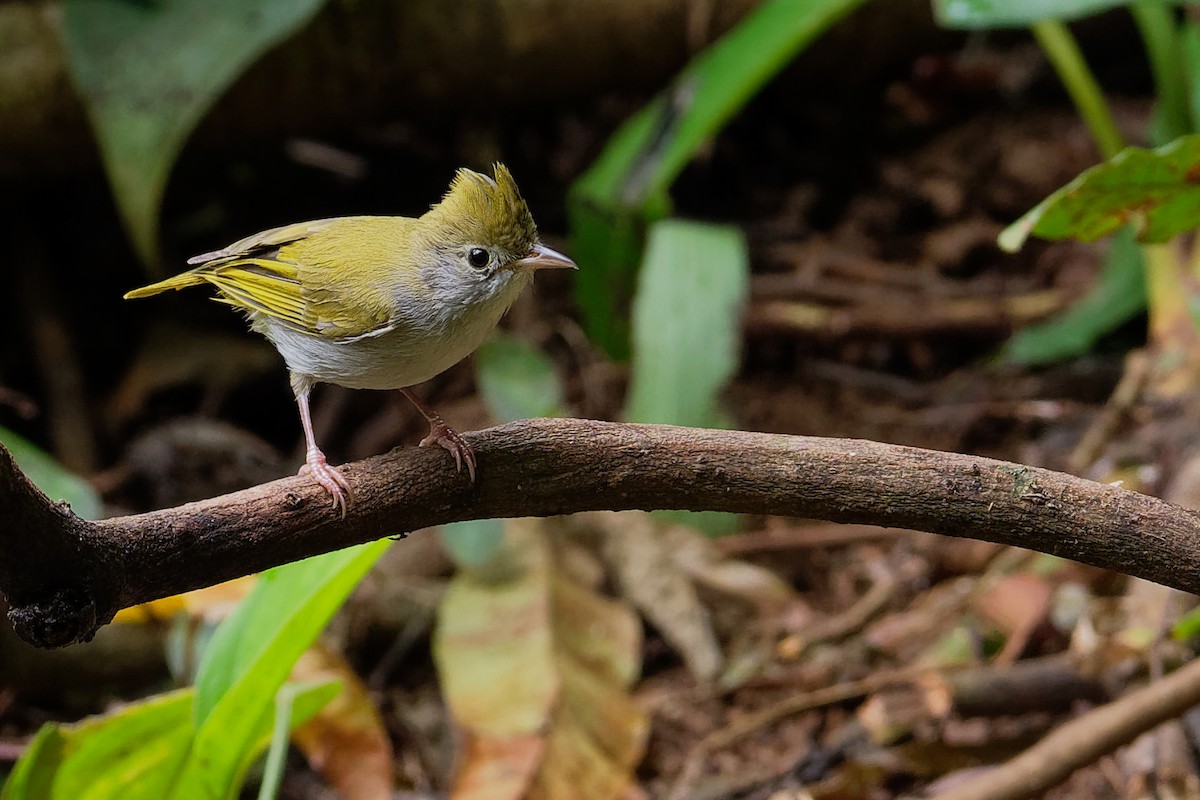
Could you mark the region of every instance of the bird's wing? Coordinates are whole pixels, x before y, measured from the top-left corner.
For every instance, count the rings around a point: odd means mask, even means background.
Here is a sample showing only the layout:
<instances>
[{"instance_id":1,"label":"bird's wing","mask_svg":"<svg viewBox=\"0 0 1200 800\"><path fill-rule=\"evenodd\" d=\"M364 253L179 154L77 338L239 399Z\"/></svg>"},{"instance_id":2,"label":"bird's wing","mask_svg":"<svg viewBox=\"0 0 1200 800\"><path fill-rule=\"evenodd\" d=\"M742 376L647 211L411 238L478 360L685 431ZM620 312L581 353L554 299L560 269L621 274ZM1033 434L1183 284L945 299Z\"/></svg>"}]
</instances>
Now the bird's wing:
<instances>
[{"instance_id":1,"label":"bird's wing","mask_svg":"<svg viewBox=\"0 0 1200 800\"><path fill-rule=\"evenodd\" d=\"M243 258L234 256L226 260L212 261L193 270L197 275L218 288L221 294L215 299L245 311L259 313L278 320L290 328L304 333L319 334L311 323L298 277L297 265L266 258Z\"/></svg>"},{"instance_id":2,"label":"bird's wing","mask_svg":"<svg viewBox=\"0 0 1200 800\"><path fill-rule=\"evenodd\" d=\"M354 243L372 237L369 228L388 218L339 218L288 225L251 236L225 248L188 260L197 267L187 274L216 286L220 291L219 300L244 310L268 316L299 332L328 339L341 340L375 336L392 329L392 309L385 296L367 289L347 296L347 291L330 292L330 286L341 287L350 272L372 272L376 267L373 251L369 253L371 263L362 264L353 256L362 249Z\"/></svg>"},{"instance_id":3,"label":"bird's wing","mask_svg":"<svg viewBox=\"0 0 1200 800\"><path fill-rule=\"evenodd\" d=\"M258 255L277 251L282 246L296 242L328 230L341 220L337 218L318 220L291 224L267 230L242 239L224 248L188 258L188 265L201 265L218 260Z\"/></svg>"}]
</instances>

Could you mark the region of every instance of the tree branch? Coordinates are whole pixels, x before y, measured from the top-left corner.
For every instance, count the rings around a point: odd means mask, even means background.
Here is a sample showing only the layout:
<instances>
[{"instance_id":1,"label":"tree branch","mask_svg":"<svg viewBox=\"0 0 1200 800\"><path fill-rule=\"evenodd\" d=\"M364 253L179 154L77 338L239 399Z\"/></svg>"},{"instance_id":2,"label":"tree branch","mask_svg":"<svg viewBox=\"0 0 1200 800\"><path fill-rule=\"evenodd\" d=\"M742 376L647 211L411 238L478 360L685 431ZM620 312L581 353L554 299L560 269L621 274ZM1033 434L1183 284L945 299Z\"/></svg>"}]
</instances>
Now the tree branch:
<instances>
[{"instance_id":1,"label":"tree branch","mask_svg":"<svg viewBox=\"0 0 1200 800\"><path fill-rule=\"evenodd\" d=\"M354 544L448 522L487 517L546 516L591 510L684 509L784 515L902 527L1021 546L1128 573L1190 592L1200 592L1200 514L1141 494L1055 472L984 458L861 441L559 419L520 421L468 435L478 454L479 478L475 486L449 468L449 455L439 449L404 448L343 467L356 495L348 517L339 519L323 490L307 478L293 477L178 508L94 522L83 521L33 488L0 447L0 583L16 633L33 644L52 647L87 639L119 609Z\"/></svg>"}]
</instances>

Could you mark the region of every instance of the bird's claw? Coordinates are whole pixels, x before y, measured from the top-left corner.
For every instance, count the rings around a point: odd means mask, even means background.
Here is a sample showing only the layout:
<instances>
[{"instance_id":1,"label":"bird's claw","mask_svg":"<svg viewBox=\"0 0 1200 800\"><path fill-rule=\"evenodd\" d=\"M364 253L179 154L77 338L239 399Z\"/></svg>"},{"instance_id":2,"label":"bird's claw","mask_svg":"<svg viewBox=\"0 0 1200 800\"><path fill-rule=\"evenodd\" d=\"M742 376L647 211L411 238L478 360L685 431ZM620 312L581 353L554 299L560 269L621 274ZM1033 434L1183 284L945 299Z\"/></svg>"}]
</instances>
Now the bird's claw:
<instances>
[{"instance_id":1,"label":"bird's claw","mask_svg":"<svg viewBox=\"0 0 1200 800\"><path fill-rule=\"evenodd\" d=\"M457 472L461 472L465 462L471 483L475 483L476 469L476 457L472 446L459 434L443 422L431 422L430 433L418 443L422 447L440 446L450 452L454 458Z\"/></svg>"},{"instance_id":2,"label":"bird's claw","mask_svg":"<svg viewBox=\"0 0 1200 800\"><path fill-rule=\"evenodd\" d=\"M342 518L346 516L348 505L353 499L353 492L347 480L338 470L328 464L324 454L319 451L310 451L307 455L305 464L299 471L299 475L309 475L331 495L333 507L339 510Z\"/></svg>"}]
</instances>

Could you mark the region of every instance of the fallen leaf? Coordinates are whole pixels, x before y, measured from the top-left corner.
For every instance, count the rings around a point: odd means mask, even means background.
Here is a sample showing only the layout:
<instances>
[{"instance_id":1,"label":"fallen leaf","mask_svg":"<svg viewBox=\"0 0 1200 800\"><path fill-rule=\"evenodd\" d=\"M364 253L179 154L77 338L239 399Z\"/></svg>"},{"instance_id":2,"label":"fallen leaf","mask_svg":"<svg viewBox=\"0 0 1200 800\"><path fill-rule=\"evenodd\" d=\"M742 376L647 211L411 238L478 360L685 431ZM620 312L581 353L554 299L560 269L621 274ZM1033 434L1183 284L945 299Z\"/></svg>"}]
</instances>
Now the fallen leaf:
<instances>
[{"instance_id":1,"label":"fallen leaf","mask_svg":"<svg viewBox=\"0 0 1200 800\"><path fill-rule=\"evenodd\" d=\"M627 692L638 672L641 645L640 624L631 610L571 579L557 564L555 551L548 542L551 524L534 519L508 522L503 544L488 563L458 573L447 589L439 612L434 651L445 697L456 722L464 729L464 743L451 796L455 800L500 800L522 798L609 800L623 796L633 786L633 771L644 751L648 728L647 717Z\"/></svg>"}]
</instances>

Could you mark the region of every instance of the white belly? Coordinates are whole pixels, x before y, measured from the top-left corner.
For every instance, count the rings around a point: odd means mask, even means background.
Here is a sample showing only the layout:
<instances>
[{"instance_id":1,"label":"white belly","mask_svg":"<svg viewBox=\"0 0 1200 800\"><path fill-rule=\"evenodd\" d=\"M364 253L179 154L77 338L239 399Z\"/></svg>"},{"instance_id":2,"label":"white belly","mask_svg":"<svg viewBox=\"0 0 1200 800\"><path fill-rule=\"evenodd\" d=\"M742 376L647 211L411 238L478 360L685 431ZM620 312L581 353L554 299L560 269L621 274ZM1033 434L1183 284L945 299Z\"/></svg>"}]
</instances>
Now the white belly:
<instances>
[{"instance_id":1,"label":"white belly","mask_svg":"<svg viewBox=\"0 0 1200 800\"><path fill-rule=\"evenodd\" d=\"M509 297L497 297L462 310L451 318L418 326L401 322L392 330L377 336L368 336L346 341L331 340L289 329L274 319L261 317L254 320L254 327L268 337L284 358L291 372L315 382L326 382L357 389L394 389L411 386L430 379L463 359L484 342L520 289Z\"/></svg>"}]
</instances>

